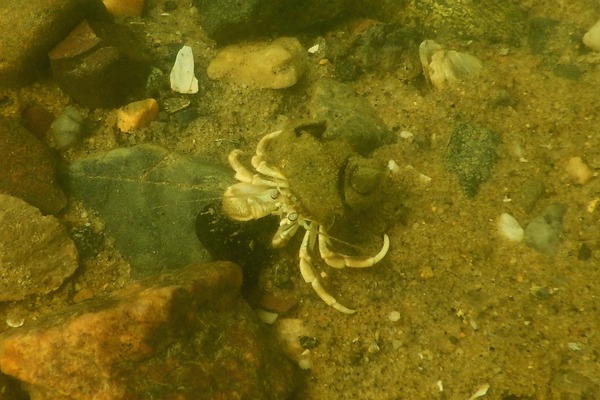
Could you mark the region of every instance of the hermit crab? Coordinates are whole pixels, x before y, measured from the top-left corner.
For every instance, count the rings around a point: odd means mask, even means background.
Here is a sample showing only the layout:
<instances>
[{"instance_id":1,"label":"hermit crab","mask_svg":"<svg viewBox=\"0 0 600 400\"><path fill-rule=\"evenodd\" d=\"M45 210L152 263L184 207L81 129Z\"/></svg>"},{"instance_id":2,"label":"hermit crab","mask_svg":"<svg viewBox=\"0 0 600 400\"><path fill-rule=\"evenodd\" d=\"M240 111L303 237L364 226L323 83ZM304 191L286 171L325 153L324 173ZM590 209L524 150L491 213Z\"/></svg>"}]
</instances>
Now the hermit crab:
<instances>
[{"instance_id":1,"label":"hermit crab","mask_svg":"<svg viewBox=\"0 0 600 400\"><path fill-rule=\"evenodd\" d=\"M301 228L305 231L299 250L299 264L302 277L325 303L339 311L348 314L356 312L341 304L324 288L314 268L312 259L317 247L321 258L330 266L337 269L346 267L361 268L370 267L382 260L390 248L388 235L383 235L383 244L378 253L372 256L353 256L334 252L328 229L350 206L359 207L376 187L382 171L360 157L355 157L350 147L342 142L335 143L335 147L328 147L319 140L319 132L325 126L317 122L299 122L285 129L266 134L259 142L250 161L251 170L240 159L244 153L237 148L229 154L228 160L235 173L238 182L228 187L223 196L223 211L233 219L240 221L250 221L273 215L279 217L279 227L272 239L272 247L284 247ZM344 165L344 179L349 189L340 199L338 184L321 184L315 176L324 176L339 181L339 166ZM300 162L294 155L299 150L307 154ZM305 196L308 191L312 196Z\"/></svg>"}]
</instances>

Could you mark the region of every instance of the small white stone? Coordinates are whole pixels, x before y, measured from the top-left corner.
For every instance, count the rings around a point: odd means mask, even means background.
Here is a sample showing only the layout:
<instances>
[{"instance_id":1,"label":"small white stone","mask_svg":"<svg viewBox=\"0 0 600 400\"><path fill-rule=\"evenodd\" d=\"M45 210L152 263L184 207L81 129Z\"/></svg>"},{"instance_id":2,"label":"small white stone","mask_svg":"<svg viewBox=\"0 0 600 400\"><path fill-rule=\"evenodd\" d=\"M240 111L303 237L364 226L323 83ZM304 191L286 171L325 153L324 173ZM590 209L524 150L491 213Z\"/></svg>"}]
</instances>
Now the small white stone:
<instances>
[{"instance_id":1,"label":"small white stone","mask_svg":"<svg viewBox=\"0 0 600 400\"><path fill-rule=\"evenodd\" d=\"M274 323L277 319L278 318L278 314L267 311L263 309L257 309L256 312L259 318L262 322L270 325Z\"/></svg>"},{"instance_id":2,"label":"small white stone","mask_svg":"<svg viewBox=\"0 0 600 400\"><path fill-rule=\"evenodd\" d=\"M401 131L400 133L400 137L403 139L411 139L415 136L414 135L412 132L408 131Z\"/></svg>"},{"instance_id":3,"label":"small white stone","mask_svg":"<svg viewBox=\"0 0 600 400\"><path fill-rule=\"evenodd\" d=\"M583 37L583 43L590 49L597 52L600 52L600 20L588 30Z\"/></svg>"},{"instance_id":4,"label":"small white stone","mask_svg":"<svg viewBox=\"0 0 600 400\"><path fill-rule=\"evenodd\" d=\"M500 235L509 240L519 242L523 240L524 236L524 231L517 220L511 215L506 213L502 213L498 219L497 224L498 231Z\"/></svg>"},{"instance_id":5,"label":"small white stone","mask_svg":"<svg viewBox=\"0 0 600 400\"><path fill-rule=\"evenodd\" d=\"M192 49L188 46L183 46L179 51L170 74L170 79L171 89L176 92L184 94L194 94L198 92L198 81L194 74L194 61Z\"/></svg>"},{"instance_id":6,"label":"small white stone","mask_svg":"<svg viewBox=\"0 0 600 400\"><path fill-rule=\"evenodd\" d=\"M401 316L400 312L396 311L392 311L388 316L388 319L393 322L395 322L399 320Z\"/></svg>"}]
</instances>

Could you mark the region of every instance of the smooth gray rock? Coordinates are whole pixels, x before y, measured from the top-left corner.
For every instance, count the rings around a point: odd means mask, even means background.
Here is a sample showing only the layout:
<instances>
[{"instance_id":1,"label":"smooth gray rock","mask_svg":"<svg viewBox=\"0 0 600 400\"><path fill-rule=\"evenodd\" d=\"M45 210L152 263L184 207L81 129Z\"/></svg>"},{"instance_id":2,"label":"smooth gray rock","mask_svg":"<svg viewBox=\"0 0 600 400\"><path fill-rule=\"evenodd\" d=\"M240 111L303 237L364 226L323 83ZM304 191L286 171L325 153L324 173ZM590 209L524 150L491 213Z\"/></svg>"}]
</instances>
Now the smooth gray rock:
<instances>
[{"instance_id":1,"label":"smooth gray rock","mask_svg":"<svg viewBox=\"0 0 600 400\"><path fill-rule=\"evenodd\" d=\"M107 233L115 238L117 248L131 264L134 276L139 277L209 259L209 255L196 237L195 222L198 212L207 204L220 201L224 186L233 180L231 171L224 167L206 163L191 157L171 152L157 145L146 144L127 148L120 148L76 162L69 167L67 178L70 192L88 207L98 212L105 221Z\"/></svg>"},{"instance_id":2,"label":"smooth gray rock","mask_svg":"<svg viewBox=\"0 0 600 400\"><path fill-rule=\"evenodd\" d=\"M524 235L525 243L529 246L544 254L553 255L557 253L560 243L560 237L562 230L562 223L563 217L566 211L566 206L558 203L549 206L544 210L543 214L535 218L529 223L525 229Z\"/></svg>"},{"instance_id":3,"label":"smooth gray rock","mask_svg":"<svg viewBox=\"0 0 600 400\"><path fill-rule=\"evenodd\" d=\"M395 137L379 116L376 109L364 98L357 95L351 86L329 79L321 79L315 83L311 89L311 96L309 107L311 116L314 120L325 121L326 129L322 135L322 139L342 139L351 144L355 151L361 155L366 156L380 146L394 142Z\"/></svg>"},{"instance_id":4,"label":"smooth gray rock","mask_svg":"<svg viewBox=\"0 0 600 400\"><path fill-rule=\"evenodd\" d=\"M460 186L465 194L469 197L474 197L479 190L481 184L488 180L491 175L492 169L497 159L496 149L500 141L499 136L494 132L486 128L476 127L466 123L459 123L452 133L446 150L445 159L447 168L458 177Z\"/></svg>"}]
</instances>

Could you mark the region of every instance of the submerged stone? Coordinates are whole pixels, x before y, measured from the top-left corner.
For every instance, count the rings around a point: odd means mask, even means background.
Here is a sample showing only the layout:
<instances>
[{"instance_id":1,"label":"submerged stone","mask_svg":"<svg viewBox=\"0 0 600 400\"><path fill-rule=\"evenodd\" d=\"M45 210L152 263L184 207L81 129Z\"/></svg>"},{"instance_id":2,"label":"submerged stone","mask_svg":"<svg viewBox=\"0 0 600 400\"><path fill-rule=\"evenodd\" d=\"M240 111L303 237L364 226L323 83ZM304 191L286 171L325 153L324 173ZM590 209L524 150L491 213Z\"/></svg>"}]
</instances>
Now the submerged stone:
<instances>
[{"instance_id":1,"label":"submerged stone","mask_svg":"<svg viewBox=\"0 0 600 400\"><path fill-rule=\"evenodd\" d=\"M107 232L115 238L116 247L131 264L135 276L147 276L162 270L174 268L209 259L209 255L196 237L195 217L205 205L220 200L225 182L231 182L230 171L223 167L203 162L192 157L171 152L157 145L145 144L128 148L120 148L79 161L69 166L67 176L70 192L88 207L98 212L105 222Z\"/></svg>"},{"instance_id":2,"label":"submerged stone","mask_svg":"<svg viewBox=\"0 0 600 400\"><path fill-rule=\"evenodd\" d=\"M452 133L446 150L445 159L448 169L458 177L459 183L464 193L471 198L477 194L481 185L490 178L493 167L497 160L496 148L500 142L498 134L486 128L476 127L467 123L459 123Z\"/></svg>"}]
</instances>

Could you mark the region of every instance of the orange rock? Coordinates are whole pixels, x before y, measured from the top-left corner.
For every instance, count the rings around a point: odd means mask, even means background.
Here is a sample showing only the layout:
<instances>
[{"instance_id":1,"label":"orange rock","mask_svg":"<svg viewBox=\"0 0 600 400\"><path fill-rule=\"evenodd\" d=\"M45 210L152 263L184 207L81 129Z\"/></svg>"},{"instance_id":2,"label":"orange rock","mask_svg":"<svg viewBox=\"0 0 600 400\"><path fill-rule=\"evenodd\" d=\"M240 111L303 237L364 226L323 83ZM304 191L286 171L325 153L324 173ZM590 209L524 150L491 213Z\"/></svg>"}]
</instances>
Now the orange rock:
<instances>
[{"instance_id":1,"label":"orange rock","mask_svg":"<svg viewBox=\"0 0 600 400\"><path fill-rule=\"evenodd\" d=\"M134 102L133 102L117 110L117 127L123 132L130 132L136 129L148 126L153 121L158 120L159 107L157 101L152 98Z\"/></svg>"},{"instance_id":2,"label":"orange rock","mask_svg":"<svg viewBox=\"0 0 600 400\"><path fill-rule=\"evenodd\" d=\"M109 13L115 17L128 17L141 16L143 10L144 4L144 0L102 0L105 6Z\"/></svg>"},{"instance_id":3,"label":"orange rock","mask_svg":"<svg viewBox=\"0 0 600 400\"><path fill-rule=\"evenodd\" d=\"M21 381L32 399L80 399L143 400L151 393L153 398L169 400L190 399L289 398L295 387L295 369L275 345L239 294L242 278L241 269L229 261L194 265L154 277L131 285L108 296L99 296L0 335L0 371Z\"/></svg>"}]
</instances>

